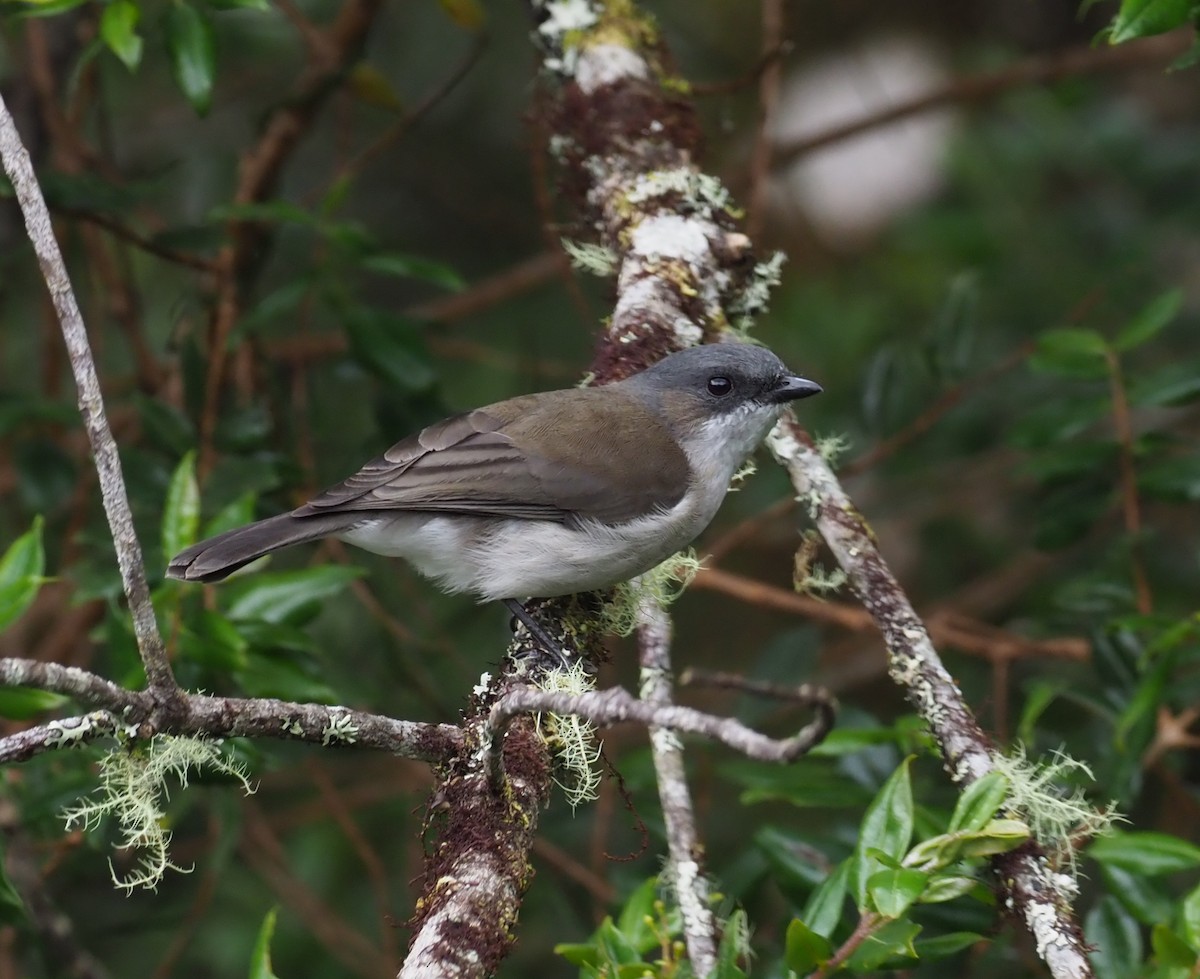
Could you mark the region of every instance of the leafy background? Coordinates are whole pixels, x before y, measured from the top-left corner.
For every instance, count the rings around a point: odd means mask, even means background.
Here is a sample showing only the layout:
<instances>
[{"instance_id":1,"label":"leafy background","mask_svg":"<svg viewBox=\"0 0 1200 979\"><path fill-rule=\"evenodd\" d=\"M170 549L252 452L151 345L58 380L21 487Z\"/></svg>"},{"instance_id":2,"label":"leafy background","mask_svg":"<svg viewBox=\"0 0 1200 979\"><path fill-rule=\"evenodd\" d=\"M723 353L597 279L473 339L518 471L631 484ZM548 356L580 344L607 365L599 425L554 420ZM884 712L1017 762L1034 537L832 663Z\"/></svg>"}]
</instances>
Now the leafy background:
<instances>
[{"instance_id":1,"label":"leafy background","mask_svg":"<svg viewBox=\"0 0 1200 979\"><path fill-rule=\"evenodd\" d=\"M558 272L557 239L579 232L553 201L524 14L516 4L400 3L381 8L364 53L314 118L267 201L233 204L238 160L306 63L304 22L290 3L6 4L3 91L33 152L88 319L162 618L182 682L194 689L345 703L406 718L453 721L478 674L501 656L505 613L440 596L397 563L325 546L279 556L270 570L206 593L159 582L164 560L181 540L292 506L408 432L451 411L578 378L607 304L604 283ZM830 235L779 182L759 245L788 252L784 282L755 335L827 388L801 412L812 432L846 439L847 485L919 610L942 621L968 617L982 641L942 644L948 663L991 732L1035 756L1063 747L1095 773L1077 781L1098 806L1116 802L1129 831L1084 854L1080 910L1101 976L1190 975L1200 941L1196 768L1200 334L1197 330L1200 109L1192 71L1163 72L1169 56L1110 73L1066 72L1052 83L1009 86L985 101L950 95L955 124L937 156L934 192L863 233ZM214 778L172 798L173 859L195 872L168 877L156 893L119 894L107 878L112 832L64 833L59 813L93 787L95 752L47 756L5 773L10 851L31 854L46 888L112 975L237 976L248 969L263 920L278 905L272 957L278 975L387 975L403 948L429 774L414 763L286 745L236 744L260 785L251 799ZM752 925L756 975L807 962L793 918L819 916L835 946L855 925L852 906L814 907L816 888L853 849L870 802L898 771L910 776L916 838L944 829L956 799L886 672L880 640L723 593L702 581L677 604L677 661L783 682L824 681L842 701L838 734L814 756L784 770L745 762L701 744L690 754L704 842L728 914L742 907ZM0 542L18 541L0 569L0 653L54 659L139 684L140 671L56 328L14 208L0 224ZM578 943L618 960L660 941L644 922L663 845L644 733L618 729L604 743L633 800L633 814L610 779L599 801L573 815L558 798L546 814L517 946L504 974L573 975L555 943ZM1186 3L985 4L790 4L788 72L886 36L923 42L957 78L1092 41L1115 15L1122 42L1184 22ZM699 101L713 167L744 195L758 111L759 10L753 5L664 0L652 9ZM980 885L961 897L897 914L899 928L858 971L899 963L919 924L920 975L990 976L1040 968ZM249 268L211 441L203 437L214 279L179 258L213 262L237 220L271 229ZM786 590L804 514L778 506L718 567ZM767 465L726 503L704 546L787 497L786 479ZM0 957L6 975L54 975L17 910L11 908ZM784 710L724 695L693 693L687 699L783 733L798 722ZM63 705L9 690L0 702L8 730ZM631 650L617 641L603 683L633 681ZM39 526L48 581L25 608L36 557ZM198 464L202 494L193 517L179 477ZM303 3L303 19L328 25L336 4ZM1075 638L1058 657L1038 639ZM491 276L504 285L500 298L479 297ZM618 924L586 945L603 914Z\"/></svg>"}]
</instances>

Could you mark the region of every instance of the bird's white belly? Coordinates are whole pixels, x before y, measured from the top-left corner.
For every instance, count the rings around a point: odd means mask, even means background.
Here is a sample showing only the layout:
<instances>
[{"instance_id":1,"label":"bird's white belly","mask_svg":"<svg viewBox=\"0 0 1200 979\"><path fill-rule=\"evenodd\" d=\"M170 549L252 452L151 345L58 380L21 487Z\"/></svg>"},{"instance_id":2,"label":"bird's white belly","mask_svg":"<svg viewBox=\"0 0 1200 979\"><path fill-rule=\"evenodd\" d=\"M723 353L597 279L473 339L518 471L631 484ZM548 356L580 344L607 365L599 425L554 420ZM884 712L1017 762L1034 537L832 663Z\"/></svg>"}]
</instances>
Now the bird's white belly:
<instances>
[{"instance_id":1,"label":"bird's white belly","mask_svg":"<svg viewBox=\"0 0 1200 979\"><path fill-rule=\"evenodd\" d=\"M368 518L339 538L371 552L407 559L421 574L434 579L449 592L470 592L483 600L532 597L550 597L604 588L645 572L692 542L711 520L724 493L724 486L716 499L699 499L691 493L673 508L618 525L608 525L595 521L576 527L545 521L464 517L456 515L391 514Z\"/></svg>"}]
</instances>

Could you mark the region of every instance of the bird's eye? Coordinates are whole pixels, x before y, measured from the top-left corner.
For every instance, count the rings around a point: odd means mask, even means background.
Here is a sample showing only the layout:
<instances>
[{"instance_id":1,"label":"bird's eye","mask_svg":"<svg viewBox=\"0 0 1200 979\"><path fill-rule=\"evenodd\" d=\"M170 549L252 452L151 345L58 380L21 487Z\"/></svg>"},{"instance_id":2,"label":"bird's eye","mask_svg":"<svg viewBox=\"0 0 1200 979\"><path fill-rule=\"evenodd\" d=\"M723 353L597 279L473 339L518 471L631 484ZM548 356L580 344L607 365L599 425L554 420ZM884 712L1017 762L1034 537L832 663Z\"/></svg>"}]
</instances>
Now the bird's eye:
<instances>
[{"instance_id":1,"label":"bird's eye","mask_svg":"<svg viewBox=\"0 0 1200 979\"><path fill-rule=\"evenodd\" d=\"M707 383L707 388L710 394L717 397L723 397L729 394L733 389L733 385L730 379L724 376L714 376L709 379Z\"/></svg>"}]
</instances>

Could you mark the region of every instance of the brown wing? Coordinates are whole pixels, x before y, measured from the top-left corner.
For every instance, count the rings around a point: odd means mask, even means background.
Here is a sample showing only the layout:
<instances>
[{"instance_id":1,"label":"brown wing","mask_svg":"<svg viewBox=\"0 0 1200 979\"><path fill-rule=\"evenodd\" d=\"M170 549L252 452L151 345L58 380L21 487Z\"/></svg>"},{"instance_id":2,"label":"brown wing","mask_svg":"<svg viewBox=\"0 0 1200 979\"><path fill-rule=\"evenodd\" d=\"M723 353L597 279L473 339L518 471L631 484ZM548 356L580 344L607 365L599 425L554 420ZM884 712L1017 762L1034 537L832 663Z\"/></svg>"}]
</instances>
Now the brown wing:
<instances>
[{"instance_id":1,"label":"brown wing","mask_svg":"<svg viewBox=\"0 0 1200 979\"><path fill-rule=\"evenodd\" d=\"M335 511L391 509L541 520L573 523L586 516L616 524L677 503L686 490L689 472L686 457L659 423L640 406L614 412L610 397L598 391L557 391L517 398L440 422L399 443L339 485L332 487L296 511L297 516ZM606 460L603 468L596 461L602 450Z\"/></svg>"}]
</instances>

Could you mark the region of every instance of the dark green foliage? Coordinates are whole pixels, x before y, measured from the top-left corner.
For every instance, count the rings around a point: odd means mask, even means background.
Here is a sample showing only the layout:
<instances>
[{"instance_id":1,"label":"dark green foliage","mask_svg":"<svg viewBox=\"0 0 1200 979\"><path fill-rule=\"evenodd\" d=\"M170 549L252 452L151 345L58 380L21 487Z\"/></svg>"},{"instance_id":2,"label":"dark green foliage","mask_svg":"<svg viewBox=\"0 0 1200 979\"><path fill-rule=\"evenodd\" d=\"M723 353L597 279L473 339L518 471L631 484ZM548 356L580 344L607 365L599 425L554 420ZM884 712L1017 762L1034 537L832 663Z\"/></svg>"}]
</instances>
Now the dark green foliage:
<instances>
[{"instance_id":1,"label":"dark green foliage","mask_svg":"<svg viewBox=\"0 0 1200 979\"><path fill-rule=\"evenodd\" d=\"M610 300L603 283L521 285L546 236L588 237L564 212L539 212L528 156L542 121L530 104L528 25L514 10L494 15L488 49L460 84L427 104L472 46L470 5L388 4L363 45L314 97L317 110L260 200L234 202L246 159L276 112L295 107L310 54L298 25L263 0L51 2L5 6L11 104L75 111L65 136L39 115L20 116L80 294L121 451L161 627L181 683L211 693L345 704L399 717L452 723L505 644L505 613L440 595L398 563L312 544L210 591L161 579L166 558L192 541L289 508L431 420L508 395L576 382ZM1083 873L1077 905L1099 976L1182 979L1200 955L1198 520L1200 328L1195 291L1200 123L1194 73L1149 70L1022 87L962 111L936 194L867 240L815 246L795 203L773 213L759 250L783 247L793 259L755 335L827 389L801 411L810 431L849 437L847 486L919 611L944 625L964 616L977 631L939 632L939 649L988 731L1036 758L1062 747L1095 773L1063 777L1098 810L1114 803L1127 820L1112 837L1074 840ZM789 616L695 589L675 605L677 663L740 671L775 683L832 682L843 705L837 731L808 758L781 768L689 743L690 770L722 934L718 976L808 974L837 959L851 973L1010 979L1039 969L998 900L987 857L1024 843L1029 823L1005 810L1008 782L996 777L957 793L926 734L887 679L877 636ZM96 748L42 757L13 770L5 785L50 893L112 975L329 976L384 974L402 956L421 854L427 771L392 759L266 741L229 745L261 785L251 800L214 778L170 799L173 852L194 874L168 876L157 895L115 896L106 864L129 865L107 829L66 839L60 812L94 789ZM53 656L136 688L145 683L62 356L31 254L12 223L0 261L0 641L5 656ZM642 733L619 729L605 738L635 813L615 793L572 818L557 797L539 824L544 841L504 975L688 976L677 904L656 879L665 843ZM896 25L934 36L967 75L1098 35L1121 44L1195 22L1194 3L1126 0L1005 26L995 4L944 4L935 27L912 5L809 11L795 24L798 67L846 38ZM740 76L757 60L758 5L675 2L654 8L687 78ZM771 522L718 565L785 588L804 513ZM715 168L735 170L758 115L750 89L700 100ZM16 928L13 974L56 975L14 890L0 879L0 919ZM792 493L766 462L727 504L706 542ZM6 732L82 710L58 694L10 688L0 692ZM690 701L784 735L804 719L751 698L685 693ZM218 344L214 262L243 235L254 240L238 268L238 313ZM55 92L33 98L25 36L31 18L59 44ZM602 682L636 684L630 647L620 644ZM298 12L324 30L341 8L323 0ZM479 303L474 285L496 274L503 300ZM1067 654L1043 640L1074 639Z\"/></svg>"}]
</instances>

